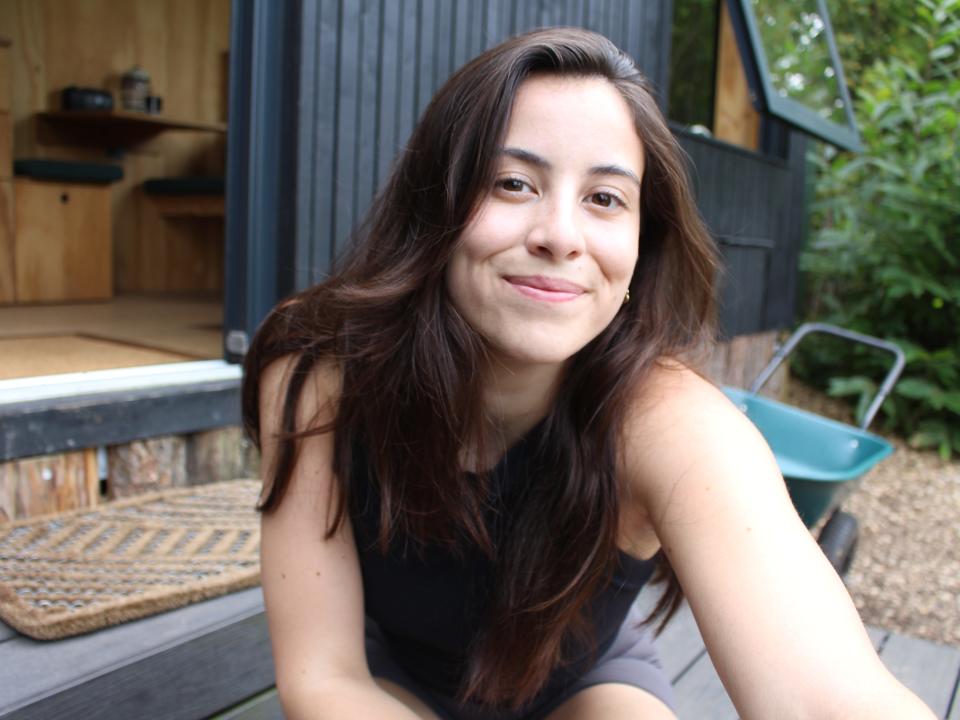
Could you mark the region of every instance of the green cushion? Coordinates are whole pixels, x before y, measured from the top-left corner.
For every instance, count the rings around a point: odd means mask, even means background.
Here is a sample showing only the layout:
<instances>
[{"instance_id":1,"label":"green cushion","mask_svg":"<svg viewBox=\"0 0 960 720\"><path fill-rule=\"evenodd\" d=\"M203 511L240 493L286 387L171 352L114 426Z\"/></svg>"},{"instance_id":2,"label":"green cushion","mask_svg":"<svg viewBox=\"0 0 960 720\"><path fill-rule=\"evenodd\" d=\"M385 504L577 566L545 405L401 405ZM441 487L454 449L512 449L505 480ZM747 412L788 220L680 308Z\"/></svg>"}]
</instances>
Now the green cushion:
<instances>
[{"instance_id":1,"label":"green cushion","mask_svg":"<svg viewBox=\"0 0 960 720\"><path fill-rule=\"evenodd\" d=\"M159 195L223 195L225 191L225 182L223 177L215 177L186 176L182 177L157 178L146 180L143 185L145 193Z\"/></svg>"},{"instance_id":2,"label":"green cushion","mask_svg":"<svg viewBox=\"0 0 960 720\"><path fill-rule=\"evenodd\" d=\"M40 180L62 181L83 183L106 184L118 181L123 178L123 170L121 166L109 164L43 159L22 159L14 161L14 174Z\"/></svg>"}]
</instances>

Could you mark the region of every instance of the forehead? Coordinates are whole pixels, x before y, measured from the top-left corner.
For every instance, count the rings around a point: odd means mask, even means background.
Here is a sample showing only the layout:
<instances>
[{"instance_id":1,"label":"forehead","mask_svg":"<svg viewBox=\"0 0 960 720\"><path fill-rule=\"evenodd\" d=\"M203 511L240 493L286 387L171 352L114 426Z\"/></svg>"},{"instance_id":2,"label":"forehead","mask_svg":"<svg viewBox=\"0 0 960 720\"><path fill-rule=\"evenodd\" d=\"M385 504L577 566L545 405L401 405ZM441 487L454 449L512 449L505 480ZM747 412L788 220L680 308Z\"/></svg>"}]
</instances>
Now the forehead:
<instances>
[{"instance_id":1,"label":"forehead","mask_svg":"<svg viewBox=\"0 0 960 720\"><path fill-rule=\"evenodd\" d=\"M595 156L591 161L628 163L639 176L643 166L643 149L630 106L617 89L606 79L598 77L567 77L546 75L527 78L518 89L508 125L505 144L530 150L565 155L571 152Z\"/></svg>"}]
</instances>

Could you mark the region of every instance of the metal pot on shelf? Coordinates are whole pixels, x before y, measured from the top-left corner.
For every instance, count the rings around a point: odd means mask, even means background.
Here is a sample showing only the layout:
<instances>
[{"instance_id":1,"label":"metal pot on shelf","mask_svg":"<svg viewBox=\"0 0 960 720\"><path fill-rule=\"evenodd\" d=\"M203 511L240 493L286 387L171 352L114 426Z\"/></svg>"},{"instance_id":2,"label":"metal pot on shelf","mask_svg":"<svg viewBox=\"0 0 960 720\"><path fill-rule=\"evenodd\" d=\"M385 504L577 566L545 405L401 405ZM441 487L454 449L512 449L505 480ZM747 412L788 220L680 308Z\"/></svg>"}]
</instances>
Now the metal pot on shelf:
<instances>
[{"instance_id":1,"label":"metal pot on shelf","mask_svg":"<svg viewBox=\"0 0 960 720\"><path fill-rule=\"evenodd\" d=\"M142 112L147 112L147 98L150 94L150 75L139 66L135 66L121 76L121 98L123 109Z\"/></svg>"}]
</instances>

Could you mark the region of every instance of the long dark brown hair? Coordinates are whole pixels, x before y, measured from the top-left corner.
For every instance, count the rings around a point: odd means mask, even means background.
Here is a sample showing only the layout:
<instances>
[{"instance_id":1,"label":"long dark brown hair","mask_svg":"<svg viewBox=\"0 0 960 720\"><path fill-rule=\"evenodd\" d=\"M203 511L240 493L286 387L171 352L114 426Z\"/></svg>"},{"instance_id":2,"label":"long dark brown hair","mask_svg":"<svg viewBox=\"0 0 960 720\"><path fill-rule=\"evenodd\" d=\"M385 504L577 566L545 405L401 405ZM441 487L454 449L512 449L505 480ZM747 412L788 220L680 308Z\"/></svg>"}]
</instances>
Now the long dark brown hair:
<instances>
[{"instance_id":1,"label":"long dark brown hair","mask_svg":"<svg viewBox=\"0 0 960 720\"><path fill-rule=\"evenodd\" d=\"M617 473L624 419L652 365L664 358L684 356L713 338L715 254L689 188L684 157L658 109L650 87L631 59L604 37L581 29L551 28L516 37L486 51L454 74L432 99L387 182L356 232L346 261L331 278L277 306L260 328L244 361L243 418L249 437L259 443L258 379L266 366L284 355L297 357L284 399L281 441L260 509L268 514L281 504L295 465L300 437L335 430L332 468L338 481L328 533L333 534L350 512L353 447L363 445L380 497L380 546L384 552L397 537L458 548L478 547L495 561L496 580L483 630L470 650L461 696L496 705L522 706L543 686L552 669L565 660L570 638L591 637L585 607L610 578L616 561L622 492ZM454 310L444 281L445 269L462 231L494 182L495 163L518 87L533 74L606 78L628 102L644 149L639 256L630 285L631 298L606 329L571 359L531 460L535 468L502 542L494 543L482 518L490 492L485 476L466 478L459 461L463 447L484 448L483 378L487 356L484 339ZM297 406L306 378L320 361L335 363L343 379L333 426L296 427ZM659 572L667 587L654 614L669 615L680 601L680 587L664 559Z\"/></svg>"}]
</instances>

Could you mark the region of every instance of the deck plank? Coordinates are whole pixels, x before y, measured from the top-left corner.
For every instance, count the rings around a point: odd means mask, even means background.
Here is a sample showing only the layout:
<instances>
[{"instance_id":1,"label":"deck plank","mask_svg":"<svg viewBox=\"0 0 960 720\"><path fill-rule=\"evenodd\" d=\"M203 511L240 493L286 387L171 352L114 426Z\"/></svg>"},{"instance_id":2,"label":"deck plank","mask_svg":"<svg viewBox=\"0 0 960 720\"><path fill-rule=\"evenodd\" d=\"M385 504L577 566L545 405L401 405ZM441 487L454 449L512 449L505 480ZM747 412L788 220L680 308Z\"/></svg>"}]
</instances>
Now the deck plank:
<instances>
[{"instance_id":1,"label":"deck plank","mask_svg":"<svg viewBox=\"0 0 960 720\"><path fill-rule=\"evenodd\" d=\"M17 636L17 632L1 621L0 620L0 643L2 643L13 638Z\"/></svg>"},{"instance_id":2,"label":"deck plank","mask_svg":"<svg viewBox=\"0 0 960 720\"><path fill-rule=\"evenodd\" d=\"M272 688L235 707L216 716L211 720L285 720L276 688Z\"/></svg>"},{"instance_id":3,"label":"deck plank","mask_svg":"<svg viewBox=\"0 0 960 720\"><path fill-rule=\"evenodd\" d=\"M169 717L193 717L207 715L272 686L273 671L260 588L254 588L74 638L42 642L19 636L0 644L0 718L132 717L147 714Z\"/></svg>"},{"instance_id":4,"label":"deck plank","mask_svg":"<svg viewBox=\"0 0 960 720\"><path fill-rule=\"evenodd\" d=\"M672 682L676 682L706 651L701 635L689 606L684 602L658 638L657 643L664 668Z\"/></svg>"},{"instance_id":5,"label":"deck plank","mask_svg":"<svg viewBox=\"0 0 960 720\"><path fill-rule=\"evenodd\" d=\"M169 717L204 714L216 705L203 709L196 705L196 698L208 695L208 686L222 674L220 708L230 706L245 686L253 694L271 686L273 678L250 670L254 666L270 666L260 589L253 589L76 638L50 642L36 642L0 625L0 718L116 717L118 711L141 712L144 702L161 704ZM665 670L675 685L679 719L736 720L737 714L707 653L690 608L685 602L657 640ZM954 698L960 670L960 649L903 636L870 626L867 633L891 672L921 697L941 719L960 720L960 699ZM283 716L275 691L270 689L222 713L221 720L277 720ZM640 605L648 610L656 595L641 596Z\"/></svg>"},{"instance_id":6,"label":"deck plank","mask_svg":"<svg viewBox=\"0 0 960 720\"><path fill-rule=\"evenodd\" d=\"M946 720L960 720L960 678L958 678L958 686L955 686L954 693L953 703L951 711Z\"/></svg>"},{"instance_id":7,"label":"deck plank","mask_svg":"<svg viewBox=\"0 0 960 720\"><path fill-rule=\"evenodd\" d=\"M679 720L736 720L738 715L718 676L706 650L701 634L689 605L684 601L657 640L657 644L662 663L674 687L678 713ZM641 596L639 602L649 604L650 600Z\"/></svg>"},{"instance_id":8,"label":"deck plank","mask_svg":"<svg viewBox=\"0 0 960 720\"><path fill-rule=\"evenodd\" d=\"M677 713L679 720L737 720L738 714L722 683L708 654L704 652L700 657L680 678L674 685L677 705Z\"/></svg>"},{"instance_id":9,"label":"deck plank","mask_svg":"<svg viewBox=\"0 0 960 720\"><path fill-rule=\"evenodd\" d=\"M938 644L930 641L892 633L881 650L880 656L891 673L929 705L938 718L946 718L960 671L960 648Z\"/></svg>"},{"instance_id":10,"label":"deck plank","mask_svg":"<svg viewBox=\"0 0 960 720\"><path fill-rule=\"evenodd\" d=\"M879 653L881 648L891 633L883 629L873 626L867 626L866 630L875 650Z\"/></svg>"}]
</instances>

